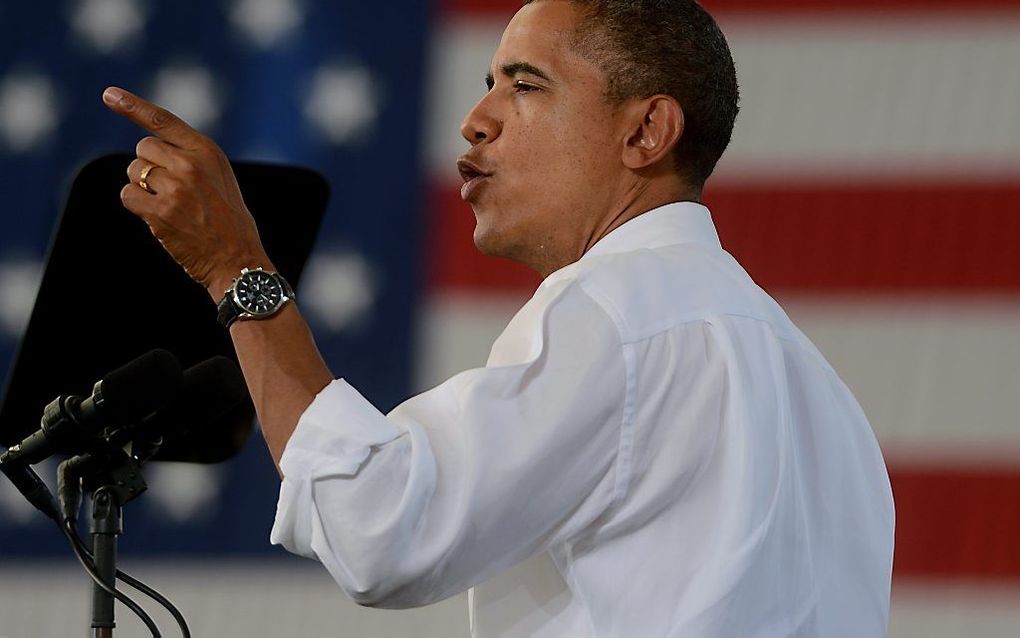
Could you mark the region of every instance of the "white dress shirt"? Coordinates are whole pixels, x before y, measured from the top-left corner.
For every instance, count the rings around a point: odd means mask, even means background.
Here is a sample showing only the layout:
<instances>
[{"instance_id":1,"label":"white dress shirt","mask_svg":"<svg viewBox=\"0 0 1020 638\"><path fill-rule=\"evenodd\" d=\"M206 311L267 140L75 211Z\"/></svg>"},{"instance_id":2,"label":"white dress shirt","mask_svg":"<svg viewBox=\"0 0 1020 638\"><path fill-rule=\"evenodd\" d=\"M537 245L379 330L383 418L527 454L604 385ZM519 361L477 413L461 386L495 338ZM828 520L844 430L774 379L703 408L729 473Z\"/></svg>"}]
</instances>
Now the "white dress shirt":
<instances>
[{"instance_id":1,"label":"white dress shirt","mask_svg":"<svg viewBox=\"0 0 1020 638\"><path fill-rule=\"evenodd\" d=\"M760 637L868 638L886 636L893 546L893 503L885 465L870 426L851 393L812 344L720 245L708 210L697 203L676 203L642 214L607 235L578 261L548 276L495 342L485 368L465 371L383 415L342 379L324 389L305 412L282 457L283 481L272 540L298 554L319 560L348 595L361 604L392 608L426 605L471 588L471 631L477 637L753 638Z\"/></svg>"}]
</instances>

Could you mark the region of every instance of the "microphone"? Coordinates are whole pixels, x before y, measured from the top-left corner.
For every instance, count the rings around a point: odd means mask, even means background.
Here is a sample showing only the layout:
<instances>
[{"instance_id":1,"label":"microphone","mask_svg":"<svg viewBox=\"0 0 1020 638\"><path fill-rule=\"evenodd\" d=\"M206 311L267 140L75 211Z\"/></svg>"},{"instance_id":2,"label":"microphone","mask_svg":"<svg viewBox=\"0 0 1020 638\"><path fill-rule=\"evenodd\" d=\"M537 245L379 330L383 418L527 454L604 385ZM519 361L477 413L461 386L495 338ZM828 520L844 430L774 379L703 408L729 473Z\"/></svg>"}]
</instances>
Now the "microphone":
<instances>
[{"instance_id":1,"label":"microphone","mask_svg":"<svg viewBox=\"0 0 1020 638\"><path fill-rule=\"evenodd\" d=\"M180 390L183 377L180 364L174 356L166 350L156 349L139 357L104 376L94 387L93 394L85 399L75 396L61 396L45 407L40 429L0 455L0 466L5 468L16 464L24 466L36 463L58 453L76 453L92 449L101 442L98 437L104 430L137 422L156 411Z\"/></svg>"},{"instance_id":2,"label":"microphone","mask_svg":"<svg viewBox=\"0 0 1020 638\"><path fill-rule=\"evenodd\" d=\"M132 454L142 460L209 464L218 463L234 456L244 445L252 430L254 410L242 373L234 361L224 356L216 356L193 366L184 373L183 386L177 398L125 434L132 440ZM110 441L119 446L128 441Z\"/></svg>"}]
</instances>

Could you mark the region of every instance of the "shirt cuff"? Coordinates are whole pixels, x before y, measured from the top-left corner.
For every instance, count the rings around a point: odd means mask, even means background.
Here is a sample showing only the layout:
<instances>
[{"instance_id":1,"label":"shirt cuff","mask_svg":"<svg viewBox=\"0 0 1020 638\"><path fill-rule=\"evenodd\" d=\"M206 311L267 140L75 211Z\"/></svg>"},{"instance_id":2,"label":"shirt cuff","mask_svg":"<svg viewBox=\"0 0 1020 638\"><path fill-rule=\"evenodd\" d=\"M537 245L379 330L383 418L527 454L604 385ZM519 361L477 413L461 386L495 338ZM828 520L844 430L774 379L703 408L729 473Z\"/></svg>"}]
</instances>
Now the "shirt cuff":
<instances>
[{"instance_id":1,"label":"shirt cuff","mask_svg":"<svg viewBox=\"0 0 1020 638\"><path fill-rule=\"evenodd\" d=\"M403 432L343 379L336 379L320 392L301 416L281 459L280 468L284 476L281 486L275 521L270 537L271 543L282 545L290 552L310 558L317 558L312 548L313 531L320 525L312 488L316 480L355 476L373 448L398 438Z\"/></svg>"}]
</instances>

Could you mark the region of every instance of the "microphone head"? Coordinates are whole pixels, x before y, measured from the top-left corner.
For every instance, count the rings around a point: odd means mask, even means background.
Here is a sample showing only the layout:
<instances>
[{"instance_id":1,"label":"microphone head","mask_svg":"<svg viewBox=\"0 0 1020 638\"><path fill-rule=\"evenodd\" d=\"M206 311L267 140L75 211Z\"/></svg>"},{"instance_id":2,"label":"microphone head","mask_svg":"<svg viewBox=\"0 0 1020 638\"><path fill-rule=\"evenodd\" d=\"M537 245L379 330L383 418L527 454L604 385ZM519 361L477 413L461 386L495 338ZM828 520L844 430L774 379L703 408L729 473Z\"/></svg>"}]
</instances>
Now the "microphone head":
<instances>
[{"instance_id":1,"label":"microphone head","mask_svg":"<svg viewBox=\"0 0 1020 638\"><path fill-rule=\"evenodd\" d=\"M119 425L140 421L160 408L180 391L183 378L182 367L174 355L164 349L155 349L110 372L97 384L92 401L102 414L105 423Z\"/></svg>"},{"instance_id":2,"label":"microphone head","mask_svg":"<svg viewBox=\"0 0 1020 638\"><path fill-rule=\"evenodd\" d=\"M162 438L157 452L148 460L211 464L230 459L243 447L252 430L254 410L242 373L236 363L227 357L217 356L193 366L185 372L181 392L168 405L141 425L139 439L151 441Z\"/></svg>"}]
</instances>

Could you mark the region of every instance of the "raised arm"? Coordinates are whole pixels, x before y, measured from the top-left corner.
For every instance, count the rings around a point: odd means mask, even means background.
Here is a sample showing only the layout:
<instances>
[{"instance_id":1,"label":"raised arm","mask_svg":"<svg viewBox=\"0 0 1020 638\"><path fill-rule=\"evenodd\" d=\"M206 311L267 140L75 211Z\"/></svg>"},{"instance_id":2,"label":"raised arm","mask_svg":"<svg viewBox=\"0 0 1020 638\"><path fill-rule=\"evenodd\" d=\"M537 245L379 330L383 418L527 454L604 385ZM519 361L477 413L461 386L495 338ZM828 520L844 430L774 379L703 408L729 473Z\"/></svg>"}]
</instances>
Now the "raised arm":
<instances>
[{"instance_id":1,"label":"raised arm","mask_svg":"<svg viewBox=\"0 0 1020 638\"><path fill-rule=\"evenodd\" d=\"M342 380L333 380L294 304L267 320L234 322L231 333L273 457L284 478L272 540L294 552L321 560L337 582L357 603L387 607L407 607L430 603L463 590L555 544L578 536L611 507L621 488L617 467L629 379L616 324L580 285L565 282L538 292L495 345L487 367L464 372L384 415ZM166 111L124 91L117 95L107 91L106 104L158 136L141 141L122 197L127 208L146 221L169 252L216 301L243 266L270 265L225 156L215 144ZM153 193L136 184L148 165L147 182Z\"/></svg>"},{"instance_id":2,"label":"raised arm","mask_svg":"<svg viewBox=\"0 0 1020 638\"><path fill-rule=\"evenodd\" d=\"M153 134L137 143L137 157L128 168L129 183L122 189L121 198L126 208L146 222L155 237L195 281L204 287L216 303L242 268L260 266L275 270L261 242L254 220L246 207L228 159L214 142L168 111L120 88L112 87L103 92L104 104ZM268 446L277 466L301 415L332 378L296 305L290 303L281 312L263 321L234 321L230 331ZM144 170L148 191L138 184Z\"/></svg>"}]
</instances>

